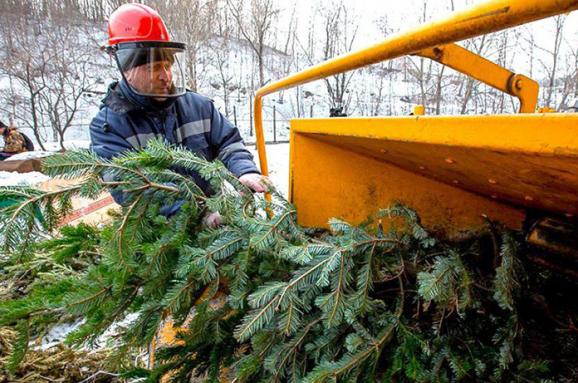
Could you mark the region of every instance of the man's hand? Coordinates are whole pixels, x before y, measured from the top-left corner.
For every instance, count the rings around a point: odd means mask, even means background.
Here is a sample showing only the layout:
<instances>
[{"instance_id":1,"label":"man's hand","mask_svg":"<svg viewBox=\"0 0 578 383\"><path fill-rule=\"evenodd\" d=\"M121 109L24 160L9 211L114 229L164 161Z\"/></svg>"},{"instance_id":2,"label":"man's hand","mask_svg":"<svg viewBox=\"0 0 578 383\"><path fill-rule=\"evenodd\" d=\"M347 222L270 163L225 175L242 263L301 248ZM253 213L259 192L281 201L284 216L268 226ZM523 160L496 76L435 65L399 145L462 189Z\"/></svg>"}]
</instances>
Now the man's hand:
<instances>
[{"instance_id":1,"label":"man's hand","mask_svg":"<svg viewBox=\"0 0 578 383\"><path fill-rule=\"evenodd\" d=\"M267 184L270 183L269 179L266 177L256 173L249 173L241 176L239 180L242 184L246 186L252 190L259 193L266 192L267 190Z\"/></svg>"},{"instance_id":2,"label":"man's hand","mask_svg":"<svg viewBox=\"0 0 578 383\"><path fill-rule=\"evenodd\" d=\"M222 225L222 216L217 212L210 212L206 213L202 220L202 223L206 226L212 229L216 229Z\"/></svg>"}]
</instances>

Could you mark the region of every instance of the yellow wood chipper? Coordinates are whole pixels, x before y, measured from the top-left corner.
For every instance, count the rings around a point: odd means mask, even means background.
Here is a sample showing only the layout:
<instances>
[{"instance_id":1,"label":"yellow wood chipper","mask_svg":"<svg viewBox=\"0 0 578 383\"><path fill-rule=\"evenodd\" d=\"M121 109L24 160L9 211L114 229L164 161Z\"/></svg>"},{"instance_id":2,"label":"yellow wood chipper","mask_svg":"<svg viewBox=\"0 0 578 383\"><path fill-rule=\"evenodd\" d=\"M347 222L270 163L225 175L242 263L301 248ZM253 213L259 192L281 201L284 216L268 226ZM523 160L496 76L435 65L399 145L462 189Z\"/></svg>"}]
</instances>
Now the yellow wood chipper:
<instances>
[{"instance_id":1,"label":"yellow wood chipper","mask_svg":"<svg viewBox=\"0 0 578 383\"><path fill-rule=\"evenodd\" d=\"M299 224L314 227L325 227L330 217L339 217L351 223L360 223L377 210L398 201L416 209L426 227L440 235L455 238L466 232L478 229L490 220L499 222L514 230L525 230L528 241L565 255L578 252L576 217L578 213L578 113L537 113L538 82L504 68L454 43L456 42L578 9L578 0L494 0L477 4L466 10L409 31L394 35L379 44L332 59L270 84L258 90L255 99L255 123L261 169L265 175L268 171L262 119L262 98L269 94L347 71L407 55L414 55L429 58L517 98L519 102L519 114L427 116L419 106L413 116L327 118L295 119L291 121L289 199L296 206Z\"/></svg>"},{"instance_id":2,"label":"yellow wood chipper","mask_svg":"<svg viewBox=\"0 0 578 383\"><path fill-rule=\"evenodd\" d=\"M578 0L493 0L477 4L466 10L406 32L395 34L378 44L324 62L267 85L257 91L254 104L255 125L261 170L267 176L268 170L262 115L262 98L275 92L387 60L412 55L429 58L519 99L519 114L430 116L423 113L423 107L417 107L412 116L321 118L295 119L291 121L289 200L296 206L299 224L308 227L325 227L330 217L339 217L354 224L361 222L381 208L400 202L416 210L425 226L442 237L454 239L483 227L490 219L516 231L523 231L528 241L548 251L542 253L576 262L578 249L578 113L537 113L538 82L504 68L460 46L456 42L578 9ZM576 270L545 258L534 260L576 278ZM163 329L160 341L164 343L174 341L174 332L170 324Z\"/></svg>"}]
</instances>

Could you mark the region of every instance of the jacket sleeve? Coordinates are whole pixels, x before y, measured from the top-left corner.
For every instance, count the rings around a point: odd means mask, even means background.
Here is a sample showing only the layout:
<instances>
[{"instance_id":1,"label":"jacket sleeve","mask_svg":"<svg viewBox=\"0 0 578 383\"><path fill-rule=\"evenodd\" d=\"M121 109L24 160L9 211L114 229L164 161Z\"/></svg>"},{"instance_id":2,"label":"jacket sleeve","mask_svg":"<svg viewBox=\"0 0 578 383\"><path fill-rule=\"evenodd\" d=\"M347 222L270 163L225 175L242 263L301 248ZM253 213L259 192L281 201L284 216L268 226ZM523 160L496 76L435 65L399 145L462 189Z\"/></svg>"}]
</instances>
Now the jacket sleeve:
<instances>
[{"instance_id":1,"label":"jacket sleeve","mask_svg":"<svg viewBox=\"0 0 578 383\"><path fill-rule=\"evenodd\" d=\"M211 110L211 117L210 144L217 153L217 158L222 161L229 170L237 177L250 173L260 173L254 161L251 152L245 146L239 131L234 125L230 122L217 110L212 102L209 102Z\"/></svg>"},{"instance_id":2,"label":"jacket sleeve","mask_svg":"<svg viewBox=\"0 0 578 383\"><path fill-rule=\"evenodd\" d=\"M91 150L99 156L105 159L110 159L128 150L133 150L132 146L122 137L116 133L112 126L108 127L109 122L105 120L106 111L102 108L95 118L91 121L90 128ZM110 193L116 203L120 205L124 204L126 197L124 192L118 188L111 188ZM114 181L114 177L110 174L103 174L103 180L109 182Z\"/></svg>"}]
</instances>

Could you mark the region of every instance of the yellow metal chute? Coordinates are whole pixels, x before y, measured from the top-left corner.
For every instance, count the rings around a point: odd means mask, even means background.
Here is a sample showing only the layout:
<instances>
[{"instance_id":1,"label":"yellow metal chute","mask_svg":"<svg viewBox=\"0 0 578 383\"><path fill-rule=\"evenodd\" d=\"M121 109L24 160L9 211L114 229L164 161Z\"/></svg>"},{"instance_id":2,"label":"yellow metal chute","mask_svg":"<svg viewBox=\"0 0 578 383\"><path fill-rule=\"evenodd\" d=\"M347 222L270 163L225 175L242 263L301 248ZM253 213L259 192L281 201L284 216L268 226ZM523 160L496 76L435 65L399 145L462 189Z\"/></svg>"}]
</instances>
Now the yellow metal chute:
<instances>
[{"instance_id":1,"label":"yellow metal chute","mask_svg":"<svg viewBox=\"0 0 578 383\"><path fill-rule=\"evenodd\" d=\"M426 116L366 118L301 119L292 121L291 146L290 198L297 207L300 222L307 226L325 226L328 217L337 216L359 223L380 207L388 206L393 201L400 201L418 210L426 226L452 233L481 226L486 216L515 228L521 228L525 208L548 211L564 215L578 215L578 115L557 113L489 116Z\"/></svg>"},{"instance_id":2,"label":"yellow metal chute","mask_svg":"<svg viewBox=\"0 0 578 383\"><path fill-rule=\"evenodd\" d=\"M359 223L377 209L399 200L416 209L428 227L453 235L482 225L486 216L515 228L521 228L527 209L544 211L557 215L578 215L578 114L535 113L539 85L533 80L505 69L453 43L458 41L578 9L578 0L495 0L482 3L438 21L395 35L376 45L332 59L272 83L258 90L255 99L255 124L261 168L264 174L268 173L262 122L262 98L268 94L329 76L405 55L418 55L430 58L520 99L520 114L485 116L427 116L420 110L410 117L304 119L292 120L291 128L290 199L297 208L299 222L307 226L324 226L328 218L335 216Z\"/></svg>"}]
</instances>

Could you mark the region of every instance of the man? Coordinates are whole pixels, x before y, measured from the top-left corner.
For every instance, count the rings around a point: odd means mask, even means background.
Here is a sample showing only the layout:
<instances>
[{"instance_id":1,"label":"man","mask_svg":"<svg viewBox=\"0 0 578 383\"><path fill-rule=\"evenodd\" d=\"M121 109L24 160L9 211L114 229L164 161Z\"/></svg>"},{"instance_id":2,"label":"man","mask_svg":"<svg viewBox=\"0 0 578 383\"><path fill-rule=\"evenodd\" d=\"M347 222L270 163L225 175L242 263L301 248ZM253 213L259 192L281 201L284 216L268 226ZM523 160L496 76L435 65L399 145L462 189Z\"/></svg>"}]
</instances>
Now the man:
<instances>
[{"instance_id":1,"label":"man","mask_svg":"<svg viewBox=\"0 0 578 383\"><path fill-rule=\"evenodd\" d=\"M14 127L5 125L4 123L0 121L0 135L2 135L4 142L4 146L3 151L0 152L0 160L5 160L13 155L27 151L27 144L26 140L22 134Z\"/></svg>"},{"instance_id":2,"label":"man","mask_svg":"<svg viewBox=\"0 0 578 383\"><path fill-rule=\"evenodd\" d=\"M215 107L209 99L185 89L184 62L185 44L171 41L167 29L159 15L150 7L140 4L124 4L110 16L108 26L109 37L106 51L115 59L123 80L111 84L99 112L90 125L91 147L100 157L111 158L125 151L143 148L150 139L160 137L171 143L183 146L209 160L219 159L245 185L256 192L264 192L266 188L250 153L245 147L239 132ZM204 191L209 191L208 183L197 174L189 174ZM219 219L218 214L212 214L208 222L210 226L217 226ZM115 192L113 196L117 202L122 203L122 193ZM172 209L167 215L173 214L176 210Z\"/></svg>"}]
</instances>

